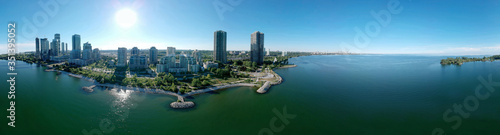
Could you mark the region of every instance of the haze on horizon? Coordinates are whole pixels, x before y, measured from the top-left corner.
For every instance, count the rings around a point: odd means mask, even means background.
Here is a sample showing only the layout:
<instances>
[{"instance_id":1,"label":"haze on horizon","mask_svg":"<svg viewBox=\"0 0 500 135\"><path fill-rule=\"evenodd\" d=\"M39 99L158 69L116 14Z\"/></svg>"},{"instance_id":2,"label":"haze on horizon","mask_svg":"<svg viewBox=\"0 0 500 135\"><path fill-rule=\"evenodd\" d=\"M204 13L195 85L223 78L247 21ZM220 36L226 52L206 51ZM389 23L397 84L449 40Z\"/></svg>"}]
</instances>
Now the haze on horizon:
<instances>
[{"instance_id":1,"label":"haze on horizon","mask_svg":"<svg viewBox=\"0 0 500 135\"><path fill-rule=\"evenodd\" d=\"M177 0L165 1L121 0L101 1L95 0L85 1L63 0L40 0L41 4L36 1L3 1L0 10L1 21L6 27L8 22L13 21L17 23L17 42L18 52L34 51L34 37L53 39L55 33L60 33L63 42L71 46L71 35L79 34L83 43L88 41L95 47L104 50L115 50L119 47L126 47L130 49L134 46L144 49L154 46L161 49L171 46L181 49L213 50L213 32L217 30L223 30L227 32L227 50L250 50L250 34L257 30L265 33L265 49L285 51L307 51L336 52L341 50L359 53L377 53L392 54L483 55L500 54L500 1L490 0L480 2L471 0L443 0L429 1L407 0L376 0L360 1L326 0L315 1L299 0L292 1L282 0L267 1L263 0L220 0L194 1ZM7 33L0 38L5 43L0 43L0 54L6 53L7 43ZM52 2L57 2L56 8L50 4L47 11L44 4ZM25 27L31 25L37 32L27 32ZM34 16L38 19L39 23L33 21ZM39 16L44 13L47 20Z\"/></svg>"}]
</instances>

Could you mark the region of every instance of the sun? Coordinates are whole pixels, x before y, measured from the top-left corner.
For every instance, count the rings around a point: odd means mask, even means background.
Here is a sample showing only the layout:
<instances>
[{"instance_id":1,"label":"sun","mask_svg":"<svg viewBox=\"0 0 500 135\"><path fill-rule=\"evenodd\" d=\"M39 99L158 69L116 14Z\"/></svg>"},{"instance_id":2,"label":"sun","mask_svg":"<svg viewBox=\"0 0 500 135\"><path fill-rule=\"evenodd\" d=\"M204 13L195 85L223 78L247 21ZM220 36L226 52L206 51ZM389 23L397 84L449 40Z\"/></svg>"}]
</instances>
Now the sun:
<instances>
[{"instance_id":1,"label":"sun","mask_svg":"<svg viewBox=\"0 0 500 135\"><path fill-rule=\"evenodd\" d=\"M123 27L124 28L128 28L134 25L137 20L136 12L130 9L126 8L127 9L122 9L117 12L115 16L115 19L119 26Z\"/></svg>"}]
</instances>

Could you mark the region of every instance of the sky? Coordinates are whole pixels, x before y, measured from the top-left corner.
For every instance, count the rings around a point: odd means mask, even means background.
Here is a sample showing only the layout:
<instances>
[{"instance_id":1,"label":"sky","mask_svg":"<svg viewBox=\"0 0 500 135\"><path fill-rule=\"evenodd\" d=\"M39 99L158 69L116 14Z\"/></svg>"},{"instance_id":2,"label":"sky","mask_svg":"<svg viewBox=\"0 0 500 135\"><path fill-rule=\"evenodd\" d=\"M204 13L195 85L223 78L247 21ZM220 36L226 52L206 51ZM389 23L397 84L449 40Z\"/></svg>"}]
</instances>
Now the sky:
<instances>
[{"instance_id":1,"label":"sky","mask_svg":"<svg viewBox=\"0 0 500 135\"><path fill-rule=\"evenodd\" d=\"M257 31L265 33L265 48L274 51L289 51L330 52L346 51L360 53L403 54L471 55L500 54L500 1L496 0L351 0L164 0L87 0L83 1L71 0L31 0L7 1L0 1L0 23L6 27L9 22L16 22L16 38L18 52L35 51L35 37L47 38L51 41L56 33L60 33L62 42L66 42L71 49L71 35L80 34L82 43L89 42L93 47L103 50L115 50L120 47L147 49L153 46L162 50L172 46L181 49L213 50L213 33L218 30L227 31L227 50L250 50L250 34ZM7 53L7 33L0 37L0 54ZM124 19L117 19L118 13L126 9L136 16L135 24L129 19L135 16L126 14ZM127 28L123 23L131 24Z\"/></svg>"}]
</instances>

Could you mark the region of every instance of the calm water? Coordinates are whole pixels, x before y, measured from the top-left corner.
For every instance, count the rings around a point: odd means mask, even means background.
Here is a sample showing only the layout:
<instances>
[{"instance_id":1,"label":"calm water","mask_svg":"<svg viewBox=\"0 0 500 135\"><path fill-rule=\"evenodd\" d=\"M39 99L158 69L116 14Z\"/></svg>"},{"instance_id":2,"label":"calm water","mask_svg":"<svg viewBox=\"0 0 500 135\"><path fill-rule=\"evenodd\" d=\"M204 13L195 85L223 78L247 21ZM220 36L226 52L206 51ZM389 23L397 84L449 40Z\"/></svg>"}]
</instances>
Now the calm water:
<instances>
[{"instance_id":1,"label":"calm water","mask_svg":"<svg viewBox=\"0 0 500 135\"><path fill-rule=\"evenodd\" d=\"M109 122L114 128L104 134L257 134L263 129L270 129L270 123L276 115L272 109L282 112L285 106L288 114L297 115L292 119L288 119L289 124L274 134L355 134L414 135L431 134L432 130L439 127L449 134L498 134L500 129L500 91L492 92L487 100L479 100L477 110L470 112L469 118L463 118L462 124L455 130L450 129L456 122L444 122L443 113L455 104L463 104L464 99L469 96L474 96L474 89L481 84L477 77L487 78L490 74L494 82L500 82L500 62L485 62L467 63L460 66L441 66L438 61L446 56L374 55L362 56L312 56L293 58L289 63L295 63L299 67L275 70L286 80L281 85L273 86L267 94L257 94L254 88L244 87L227 89L213 93L194 96L189 99L197 104L195 108L187 110L175 110L168 107L169 103L178 100L170 96L98 89L91 93L87 93L81 90L81 86L89 86L91 82L62 75L57 75L53 72L44 72L44 67L17 62L16 119L16 128L7 127L7 111L0 111L2 118L1 135L16 134L82 134L82 130L101 132L99 124ZM1 109L7 109L9 100L7 98L8 86L4 80L1 86L0 103ZM6 61L0 61L1 79L6 80ZM281 127L283 123L277 118L276 126ZM450 116L461 116L452 112ZM500 89L500 86L492 88Z\"/></svg>"}]
</instances>

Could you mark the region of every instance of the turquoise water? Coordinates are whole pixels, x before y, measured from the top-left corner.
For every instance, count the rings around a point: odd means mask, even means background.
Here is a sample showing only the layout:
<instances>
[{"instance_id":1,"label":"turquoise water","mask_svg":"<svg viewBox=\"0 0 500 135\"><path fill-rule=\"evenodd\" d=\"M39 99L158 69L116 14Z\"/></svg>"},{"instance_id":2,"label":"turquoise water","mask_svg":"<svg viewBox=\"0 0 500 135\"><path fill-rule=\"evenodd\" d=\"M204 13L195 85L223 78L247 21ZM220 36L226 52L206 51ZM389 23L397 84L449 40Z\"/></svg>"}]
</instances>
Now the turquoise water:
<instances>
[{"instance_id":1,"label":"turquoise water","mask_svg":"<svg viewBox=\"0 0 500 135\"><path fill-rule=\"evenodd\" d=\"M466 97L475 95L475 88L481 84L477 77L487 78L491 74L493 82L500 82L500 62L480 62L466 63L461 66L440 66L439 61L447 56L387 55L363 55L359 56L311 56L294 58L289 61L299 66L292 68L274 70L284 78L284 83L272 87L267 94L257 94L254 88L248 87L232 88L208 94L194 96L187 99L196 103L196 108L185 110L177 110L169 108L169 103L178 100L171 96L97 89L92 93L85 93L80 87L91 85L92 82L63 75L57 75L53 72L43 72L45 68L17 61L16 100L16 128L7 127L7 111L0 111L0 116L4 117L0 134L82 134L82 131L99 132L106 134L257 134L261 131L270 131L276 134L399 134L412 135L431 134L435 128L441 128L448 134L498 134L500 124L500 91L492 92L486 100L478 100L477 109L465 112L471 114L467 119L453 112L449 116L459 116L463 121L456 130L451 129L455 122L445 122L442 115L455 104L463 104ZM9 108L7 99L8 85L5 81L1 84L0 108ZM284 124L272 110L282 113L285 106L287 113L296 117L287 119L288 124ZM0 61L0 68L2 79L7 80L6 61ZM100 128L101 123L109 124L112 129ZM273 127L268 123L276 120ZM488 92L484 86L482 92ZM500 89L496 85L493 89ZM274 126L278 128L273 132Z\"/></svg>"}]
</instances>

